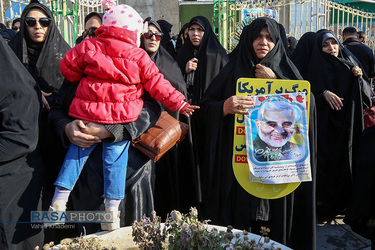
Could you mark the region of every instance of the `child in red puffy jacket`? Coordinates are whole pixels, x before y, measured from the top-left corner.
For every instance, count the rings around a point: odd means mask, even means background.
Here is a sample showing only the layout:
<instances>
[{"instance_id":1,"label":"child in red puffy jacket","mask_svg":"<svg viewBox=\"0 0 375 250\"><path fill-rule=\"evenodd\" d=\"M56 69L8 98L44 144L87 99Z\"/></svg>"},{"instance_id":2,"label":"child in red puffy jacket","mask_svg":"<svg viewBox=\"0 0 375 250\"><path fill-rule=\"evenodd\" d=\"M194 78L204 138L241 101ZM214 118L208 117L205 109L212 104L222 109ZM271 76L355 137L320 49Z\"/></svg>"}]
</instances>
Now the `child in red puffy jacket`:
<instances>
[{"instance_id":1,"label":"child in red puffy jacket","mask_svg":"<svg viewBox=\"0 0 375 250\"><path fill-rule=\"evenodd\" d=\"M71 82L80 81L76 93L69 110L69 115L88 122L107 124L129 123L137 119L143 106L142 96L145 89L157 100L172 111L177 111L187 116L192 115L193 111L199 107L190 105L184 101L185 96L172 87L159 71L146 52L139 48L140 36L143 29L143 21L139 14L131 7L127 5L119 5L111 8L103 17L103 25L96 30L97 38L87 39L70 50L60 62L60 69L64 77ZM113 223L101 223L102 230L113 230L120 227L119 212L118 208L120 201L124 198L127 160L130 141L110 143L102 141L103 153L104 200L106 212L112 214ZM56 188L50 211L65 211L68 197L75 184L86 161L96 145L84 150L71 143L58 177L54 184Z\"/></svg>"}]
</instances>

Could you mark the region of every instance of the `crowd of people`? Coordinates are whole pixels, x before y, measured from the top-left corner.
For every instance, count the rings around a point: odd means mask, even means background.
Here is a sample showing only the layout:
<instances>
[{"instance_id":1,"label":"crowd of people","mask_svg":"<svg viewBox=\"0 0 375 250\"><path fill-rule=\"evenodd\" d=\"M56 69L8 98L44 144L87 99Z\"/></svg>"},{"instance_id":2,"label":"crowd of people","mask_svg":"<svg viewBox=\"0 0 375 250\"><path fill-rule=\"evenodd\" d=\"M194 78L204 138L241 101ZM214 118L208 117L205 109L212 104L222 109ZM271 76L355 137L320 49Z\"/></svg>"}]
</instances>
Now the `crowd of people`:
<instances>
[{"instance_id":1,"label":"crowd of people","mask_svg":"<svg viewBox=\"0 0 375 250\"><path fill-rule=\"evenodd\" d=\"M11 29L2 26L0 32L1 79L0 104L0 209L2 222L14 222L0 224L0 249L31 249L46 242L77 236L85 230L87 234L128 226L145 215L150 217L154 210L164 219L171 210L178 210L185 213L193 206L200 210L200 219L210 219L213 224L249 230L257 234L261 226L270 227L270 238L294 249L316 249L316 222L326 223L340 214L346 214L345 221L357 232L375 242L375 174L371 155L375 139L375 127L364 129L363 109L372 105L371 83L375 75L375 65L373 51L360 41L357 30L350 26L342 31L343 42L330 30L305 33L298 41L292 37L286 38L284 26L271 18L259 17L243 28L238 45L229 55L219 42L208 19L202 16L196 16L183 26L175 43L171 37L171 24L165 20L143 19L130 5L107 6L104 13L91 12L84 20L85 29L72 49L64 40L58 30L51 10L36 0L32 0L24 9L20 18L14 20ZM240 78L307 80L311 85L308 131L312 180L301 183L295 191L278 199L259 198L247 192L238 182L232 168L235 115L246 115L256 105L252 96L236 96L236 82ZM171 149L156 163L136 149L130 146L130 142L155 125L163 109L190 127L184 141ZM31 211L67 211L106 211L112 213L113 223L79 223L72 229L58 229L48 223L41 227L32 227L30 215ZM290 124L294 124L293 112L288 105L281 125L276 120L270 129L270 111L258 116L258 127L280 133L279 137L287 137ZM274 149L262 135L258 135L257 144ZM270 161L267 157L260 161Z\"/></svg>"}]
</instances>

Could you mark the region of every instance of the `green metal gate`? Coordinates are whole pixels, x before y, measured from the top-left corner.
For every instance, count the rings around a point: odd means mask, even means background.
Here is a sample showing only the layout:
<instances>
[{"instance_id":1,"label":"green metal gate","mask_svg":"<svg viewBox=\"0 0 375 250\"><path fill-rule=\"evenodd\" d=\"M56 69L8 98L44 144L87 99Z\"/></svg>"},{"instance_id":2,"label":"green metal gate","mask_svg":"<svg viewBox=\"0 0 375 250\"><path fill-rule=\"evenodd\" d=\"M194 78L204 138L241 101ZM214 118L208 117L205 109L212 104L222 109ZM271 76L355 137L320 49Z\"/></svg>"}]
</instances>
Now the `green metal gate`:
<instances>
[{"instance_id":1,"label":"green metal gate","mask_svg":"<svg viewBox=\"0 0 375 250\"><path fill-rule=\"evenodd\" d=\"M217 32L220 41L227 50L231 50L234 46L236 42L236 32L240 27L243 19L242 14L242 9L268 9L275 10L278 15L278 20L285 28L287 36L293 36L299 39L306 31L316 31L320 29L331 29L340 39L342 30L346 27L351 26L363 31L368 39L366 41L368 45L372 45L374 40L375 26L375 13L367 11L333 1L325 0L260 0L244 1L222 0L215 0L213 14L215 28L218 28Z\"/></svg>"}]
</instances>

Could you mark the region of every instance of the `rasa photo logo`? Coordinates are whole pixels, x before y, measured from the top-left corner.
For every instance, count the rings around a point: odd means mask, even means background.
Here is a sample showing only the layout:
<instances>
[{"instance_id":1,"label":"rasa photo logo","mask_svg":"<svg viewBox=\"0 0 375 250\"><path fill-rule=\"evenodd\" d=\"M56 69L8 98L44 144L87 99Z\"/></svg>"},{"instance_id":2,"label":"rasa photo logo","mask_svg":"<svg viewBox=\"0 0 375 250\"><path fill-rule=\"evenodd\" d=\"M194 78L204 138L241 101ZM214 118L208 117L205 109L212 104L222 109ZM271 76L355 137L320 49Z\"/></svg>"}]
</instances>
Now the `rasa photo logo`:
<instances>
[{"instance_id":1,"label":"rasa photo logo","mask_svg":"<svg viewBox=\"0 0 375 250\"><path fill-rule=\"evenodd\" d=\"M52 212L53 211L31 211L31 223L50 223L54 224L75 223L110 223L113 221L111 213L107 213L103 211L70 211L60 212L56 211Z\"/></svg>"}]
</instances>

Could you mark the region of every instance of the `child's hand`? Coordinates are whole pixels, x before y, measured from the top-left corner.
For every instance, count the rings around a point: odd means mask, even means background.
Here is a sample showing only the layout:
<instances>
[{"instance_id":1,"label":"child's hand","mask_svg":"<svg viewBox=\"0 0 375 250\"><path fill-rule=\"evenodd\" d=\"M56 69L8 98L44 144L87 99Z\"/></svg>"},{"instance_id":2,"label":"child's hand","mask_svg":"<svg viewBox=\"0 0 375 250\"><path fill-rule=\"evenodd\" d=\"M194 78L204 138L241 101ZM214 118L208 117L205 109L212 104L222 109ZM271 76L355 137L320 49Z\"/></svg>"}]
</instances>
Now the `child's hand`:
<instances>
[{"instance_id":1,"label":"child's hand","mask_svg":"<svg viewBox=\"0 0 375 250\"><path fill-rule=\"evenodd\" d=\"M196 109L200 109L200 108L199 106L191 105L183 112L184 115L188 117L193 114L194 110Z\"/></svg>"}]
</instances>

